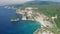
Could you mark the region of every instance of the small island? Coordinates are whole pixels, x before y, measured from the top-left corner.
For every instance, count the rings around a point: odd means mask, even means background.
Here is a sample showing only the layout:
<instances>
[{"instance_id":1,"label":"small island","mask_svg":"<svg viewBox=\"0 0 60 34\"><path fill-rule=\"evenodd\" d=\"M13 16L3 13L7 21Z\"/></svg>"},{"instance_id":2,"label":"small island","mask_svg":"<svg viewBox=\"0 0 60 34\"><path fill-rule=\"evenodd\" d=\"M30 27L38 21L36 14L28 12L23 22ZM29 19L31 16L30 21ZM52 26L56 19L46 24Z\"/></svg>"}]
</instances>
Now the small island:
<instances>
[{"instance_id":1,"label":"small island","mask_svg":"<svg viewBox=\"0 0 60 34\"><path fill-rule=\"evenodd\" d=\"M14 17L10 20L13 22L16 22L20 20L18 19L20 18Z\"/></svg>"}]
</instances>

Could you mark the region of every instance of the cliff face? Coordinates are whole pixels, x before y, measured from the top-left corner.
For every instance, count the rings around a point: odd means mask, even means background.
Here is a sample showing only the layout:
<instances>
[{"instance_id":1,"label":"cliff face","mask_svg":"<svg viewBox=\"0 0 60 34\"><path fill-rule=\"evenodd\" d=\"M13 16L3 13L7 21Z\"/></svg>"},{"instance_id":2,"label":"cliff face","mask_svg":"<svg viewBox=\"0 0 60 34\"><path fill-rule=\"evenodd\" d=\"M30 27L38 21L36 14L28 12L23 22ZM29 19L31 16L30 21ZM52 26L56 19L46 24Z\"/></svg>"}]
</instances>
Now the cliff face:
<instances>
[{"instance_id":1,"label":"cliff face","mask_svg":"<svg viewBox=\"0 0 60 34\"><path fill-rule=\"evenodd\" d=\"M43 14L37 13L39 12L35 12L32 10L36 8L29 7L27 8L24 9L26 10L17 9L16 13L19 14L23 15L22 16L22 20L30 20L39 22L45 27L49 26L47 27L53 27L53 25L49 20L47 22L47 19L50 19L48 17Z\"/></svg>"}]
</instances>

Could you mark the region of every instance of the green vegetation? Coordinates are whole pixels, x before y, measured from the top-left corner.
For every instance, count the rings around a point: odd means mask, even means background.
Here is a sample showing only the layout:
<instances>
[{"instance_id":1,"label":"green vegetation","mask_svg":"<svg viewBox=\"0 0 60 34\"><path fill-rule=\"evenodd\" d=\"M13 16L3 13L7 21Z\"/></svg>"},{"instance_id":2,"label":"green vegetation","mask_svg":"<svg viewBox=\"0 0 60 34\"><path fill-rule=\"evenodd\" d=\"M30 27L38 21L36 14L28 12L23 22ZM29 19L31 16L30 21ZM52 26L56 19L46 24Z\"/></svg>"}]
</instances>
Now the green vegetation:
<instances>
[{"instance_id":1,"label":"green vegetation","mask_svg":"<svg viewBox=\"0 0 60 34\"><path fill-rule=\"evenodd\" d=\"M18 18L16 17L11 18L14 20Z\"/></svg>"},{"instance_id":2,"label":"green vegetation","mask_svg":"<svg viewBox=\"0 0 60 34\"><path fill-rule=\"evenodd\" d=\"M59 31L58 33L57 28L53 27L55 28L45 28L50 31L51 31L55 34L59 34Z\"/></svg>"},{"instance_id":3,"label":"green vegetation","mask_svg":"<svg viewBox=\"0 0 60 34\"><path fill-rule=\"evenodd\" d=\"M53 16L57 15L57 17L59 18L55 19L55 22L58 28L60 29L60 6L58 5L53 6L55 5L39 5L41 6L35 5L36 6L32 6L30 7L34 7L39 8L32 11L35 11L41 13L42 13L50 18ZM55 33L53 34L59 34L59 32L58 32L56 27L52 28L46 28L49 30L53 32ZM31 6L24 6L23 6L20 8L25 9L23 8Z\"/></svg>"},{"instance_id":4,"label":"green vegetation","mask_svg":"<svg viewBox=\"0 0 60 34\"><path fill-rule=\"evenodd\" d=\"M58 27L60 30L60 6L35 6L39 8L37 10L33 10L41 13L42 13L51 18L53 16L57 15L58 17L59 18L55 19L55 22L57 26L57 27L54 27L55 28L46 28L49 30L53 32L55 33L53 34L59 34L59 31L58 33L57 28Z\"/></svg>"},{"instance_id":5,"label":"green vegetation","mask_svg":"<svg viewBox=\"0 0 60 34\"><path fill-rule=\"evenodd\" d=\"M19 7L23 9L27 7L35 7L39 9L35 10L34 11L42 13L51 18L53 16L57 15L58 17L59 18L55 19L56 24L59 29L60 27L60 5L33 5L31 6L25 5L21 7Z\"/></svg>"},{"instance_id":6,"label":"green vegetation","mask_svg":"<svg viewBox=\"0 0 60 34\"><path fill-rule=\"evenodd\" d=\"M57 15L58 17L59 18L55 19L55 22L57 26L57 27L54 27L55 28L46 28L51 31L55 34L59 34L59 31L58 33L57 28L58 27L60 30L60 6L54 6L50 5L48 6L34 6L39 8L36 10L34 10L34 11L45 14L47 16L51 18L53 16Z\"/></svg>"},{"instance_id":7,"label":"green vegetation","mask_svg":"<svg viewBox=\"0 0 60 34\"><path fill-rule=\"evenodd\" d=\"M42 13L51 18L53 16L57 15L58 17L59 18L55 19L55 22L58 28L60 28L60 6L38 6L38 9L37 10L33 10L41 13Z\"/></svg>"}]
</instances>

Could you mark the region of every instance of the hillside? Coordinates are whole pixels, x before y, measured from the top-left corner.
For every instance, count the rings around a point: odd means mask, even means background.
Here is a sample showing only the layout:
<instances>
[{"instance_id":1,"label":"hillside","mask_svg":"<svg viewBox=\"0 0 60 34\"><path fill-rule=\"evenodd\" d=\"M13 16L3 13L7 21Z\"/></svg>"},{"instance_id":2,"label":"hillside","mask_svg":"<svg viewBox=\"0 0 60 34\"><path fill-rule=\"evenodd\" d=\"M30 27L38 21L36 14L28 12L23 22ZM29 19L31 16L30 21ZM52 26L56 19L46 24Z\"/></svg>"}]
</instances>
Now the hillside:
<instances>
[{"instance_id":1,"label":"hillside","mask_svg":"<svg viewBox=\"0 0 60 34\"><path fill-rule=\"evenodd\" d=\"M34 10L35 11L42 13L51 18L53 16L57 15L58 17L59 18L55 19L55 21L57 25L58 28L60 28L59 24L60 26L60 2L56 2L46 1L29 1L31 2L27 2L23 4L10 5L8 6L13 6L17 8L21 8L24 9L26 7L36 7L40 9Z\"/></svg>"},{"instance_id":2,"label":"hillside","mask_svg":"<svg viewBox=\"0 0 60 34\"><path fill-rule=\"evenodd\" d=\"M57 15L58 17L59 18L55 19L55 22L58 28L60 28L60 3L58 2L45 1L32 1L25 3L21 5L17 5L14 7L16 7L24 9L26 7L37 7L39 9L35 10L33 10L41 13L42 13L51 18L53 16Z\"/></svg>"},{"instance_id":3,"label":"hillside","mask_svg":"<svg viewBox=\"0 0 60 34\"><path fill-rule=\"evenodd\" d=\"M27 6L35 6L46 5L60 5L60 2L56 2L48 1L31 1L21 4L17 4L7 5L9 6L13 6L17 8Z\"/></svg>"},{"instance_id":4,"label":"hillside","mask_svg":"<svg viewBox=\"0 0 60 34\"><path fill-rule=\"evenodd\" d=\"M55 2L49 1L31 1L24 4L29 5L55 5L60 4L59 2Z\"/></svg>"}]
</instances>

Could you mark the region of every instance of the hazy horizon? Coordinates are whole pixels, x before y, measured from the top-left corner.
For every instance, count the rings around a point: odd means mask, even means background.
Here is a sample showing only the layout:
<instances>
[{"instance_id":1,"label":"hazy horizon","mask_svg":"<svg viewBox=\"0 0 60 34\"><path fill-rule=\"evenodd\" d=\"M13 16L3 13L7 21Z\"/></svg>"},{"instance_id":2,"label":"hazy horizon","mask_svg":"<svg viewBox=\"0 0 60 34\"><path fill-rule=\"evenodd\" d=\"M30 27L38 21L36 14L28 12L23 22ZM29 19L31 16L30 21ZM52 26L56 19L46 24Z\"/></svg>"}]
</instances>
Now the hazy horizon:
<instances>
[{"instance_id":1,"label":"hazy horizon","mask_svg":"<svg viewBox=\"0 0 60 34\"><path fill-rule=\"evenodd\" d=\"M0 0L0 6L3 5L13 4L17 4L24 3L30 1L49 1L60 2L60 0Z\"/></svg>"}]
</instances>

